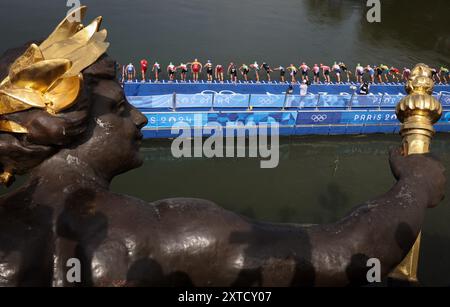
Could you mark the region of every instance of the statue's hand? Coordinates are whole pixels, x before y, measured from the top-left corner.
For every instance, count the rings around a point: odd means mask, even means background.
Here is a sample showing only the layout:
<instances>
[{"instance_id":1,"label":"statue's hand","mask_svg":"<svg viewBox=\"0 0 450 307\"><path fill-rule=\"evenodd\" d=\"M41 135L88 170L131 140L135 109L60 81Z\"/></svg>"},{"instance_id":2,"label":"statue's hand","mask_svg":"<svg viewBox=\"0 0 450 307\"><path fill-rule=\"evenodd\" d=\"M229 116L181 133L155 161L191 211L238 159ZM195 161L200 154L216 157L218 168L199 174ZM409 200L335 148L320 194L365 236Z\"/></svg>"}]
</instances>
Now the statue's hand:
<instances>
[{"instance_id":1,"label":"statue's hand","mask_svg":"<svg viewBox=\"0 0 450 307\"><path fill-rule=\"evenodd\" d=\"M390 151L390 166L393 174L397 180L406 179L410 182L416 183L418 187L423 188L428 197L429 201L428 207L436 207L444 197L446 178L444 174L445 170L444 167L438 158L430 154L418 154L403 156L400 148L395 148Z\"/></svg>"}]
</instances>

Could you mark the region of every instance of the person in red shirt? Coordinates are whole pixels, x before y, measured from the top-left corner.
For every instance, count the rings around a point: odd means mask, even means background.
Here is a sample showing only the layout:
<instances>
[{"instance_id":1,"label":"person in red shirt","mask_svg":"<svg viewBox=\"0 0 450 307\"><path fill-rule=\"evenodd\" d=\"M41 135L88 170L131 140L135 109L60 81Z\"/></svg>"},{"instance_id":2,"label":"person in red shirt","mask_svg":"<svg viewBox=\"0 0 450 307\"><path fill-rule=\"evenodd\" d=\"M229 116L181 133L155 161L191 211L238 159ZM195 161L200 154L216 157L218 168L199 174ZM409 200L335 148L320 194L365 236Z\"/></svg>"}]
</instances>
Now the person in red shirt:
<instances>
[{"instance_id":1,"label":"person in red shirt","mask_svg":"<svg viewBox=\"0 0 450 307\"><path fill-rule=\"evenodd\" d=\"M145 76L147 71L148 65L148 61L146 59L142 59L140 62L141 67L142 81L143 82L145 82Z\"/></svg>"},{"instance_id":2,"label":"person in red shirt","mask_svg":"<svg viewBox=\"0 0 450 307\"><path fill-rule=\"evenodd\" d=\"M197 60L199 59L195 59L194 62L190 63L187 64L190 65L191 65L191 71L193 75L193 78L194 82L198 82L199 72L200 74L203 67L203 65Z\"/></svg>"}]
</instances>

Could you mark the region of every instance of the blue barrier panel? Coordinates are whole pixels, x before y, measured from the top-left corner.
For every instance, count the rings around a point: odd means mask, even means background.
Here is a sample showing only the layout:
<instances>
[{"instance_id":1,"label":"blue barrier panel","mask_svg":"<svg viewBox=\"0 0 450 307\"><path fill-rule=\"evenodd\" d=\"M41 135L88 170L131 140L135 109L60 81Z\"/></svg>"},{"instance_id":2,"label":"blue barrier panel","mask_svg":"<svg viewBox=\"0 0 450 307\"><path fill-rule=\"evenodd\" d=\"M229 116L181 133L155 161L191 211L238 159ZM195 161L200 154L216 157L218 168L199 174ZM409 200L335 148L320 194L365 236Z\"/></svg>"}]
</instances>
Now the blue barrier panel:
<instances>
[{"instance_id":1,"label":"blue barrier panel","mask_svg":"<svg viewBox=\"0 0 450 307\"><path fill-rule=\"evenodd\" d=\"M310 94L306 94L308 95L288 95L286 99L286 102L285 107L288 108L315 108L317 107L318 99L318 95Z\"/></svg>"},{"instance_id":2,"label":"blue barrier panel","mask_svg":"<svg viewBox=\"0 0 450 307\"><path fill-rule=\"evenodd\" d=\"M341 121L341 116L342 112L332 112L322 111L319 111L315 112L298 112L296 125L322 125L339 124Z\"/></svg>"},{"instance_id":3,"label":"blue barrier panel","mask_svg":"<svg viewBox=\"0 0 450 307\"><path fill-rule=\"evenodd\" d=\"M450 106L450 94L443 94L439 96L440 100L440 101L443 107L447 107Z\"/></svg>"},{"instance_id":4,"label":"blue barrier panel","mask_svg":"<svg viewBox=\"0 0 450 307\"><path fill-rule=\"evenodd\" d=\"M398 123L395 113L395 111L328 111L318 110L320 111L308 112L298 112L296 125L341 125L345 124L354 125L375 124L392 123Z\"/></svg>"},{"instance_id":5,"label":"blue barrier panel","mask_svg":"<svg viewBox=\"0 0 450 307\"><path fill-rule=\"evenodd\" d=\"M378 108L380 105L382 101L382 95L354 95L352 99L351 106L357 108L361 107L368 108Z\"/></svg>"},{"instance_id":6,"label":"blue barrier panel","mask_svg":"<svg viewBox=\"0 0 450 307\"><path fill-rule=\"evenodd\" d=\"M278 95L256 94L252 94L250 98L250 106L254 107L255 108L281 108L284 106L286 95Z\"/></svg>"},{"instance_id":7,"label":"blue barrier panel","mask_svg":"<svg viewBox=\"0 0 450 307\"><path fill-rule=\"evenodd\" d=\"M126 96L143 96L169 94L175 93L180 94L194 94L201 93L206 91L210 92L212 91L219 94L223 91L245 94L264 94L268 93L275 94L284 94L288 88L289 84L285 83L281 84L270 83L240 83L236 84L230 83L147 83L136 82L130 83L126 82L124 86ZM320 84L317 85L313 84L308 87L308 93L325 93L333 95L337 95L344 93L353 94L354 90L351 84L334 84L330 85ZM404 88L404 84L398 84L394 85L372 85L370 89L371 93L376 94L380 93L393 95L406 94ZM436 85L434 89L434 93L450 92L450 85ZM294 92L299 94L299 84L294 84Z\"/></svg>"},{"instance_id":8,"label":"blue barrier panel","mask_svg":"<svg viewBox=\"0 0 450 307\"><path fill-rule=\"evenodd\" d=\"M248 107L249 97L249 95L245 94L216 94L214 97L214 107L221 108L244 108Z\"/></svg>"},{"instance_id":9,"label":"blue barrier panel","mask_svg":"<svg viewBox=\"0 0 450 307\"><path fill-rule=\"evenodd\" d=\"M211 108L212 106L213 98L213 94L176 94L176 108Z\"/></svg>"},{"instance_id":10,"label":"blue barrier panel","mask_svg":"<svg viewBox=\"0 0 450 307\"><path fill-rule=\"evenodd\" d=\"M155 96L131 96L127 97L127 100L133 105L138 108L156 109L159 108L172 108L173 104L173 95L157 95Z\"/></svg>"},{"instance_id":11,"label":"blue barrier panel","mask_svg":"<svg viewBox=\"0 0 450 307\"><path fill-rule=\"evenodd\" d=\"M321 108L346 108L349 104L351 99L351 95L347 94L345 95L320 95L320 98L318 103L318 107Z\"/></svg>"},{"instance_id":12,"label":"blue barrier panel","mask_svg":"<svg viewBox=\"0 0 450 307\"><path fill-rule=\"evenodd\" d=\"M450 123L450 111L443 111L443 113L438 123Z\"/></svg>"},{"instance_id":13,"label":"blue barrier panel","mask_svg":"<svg viewBox=\"0 0 450 307\"><path fill-rule=\"evenodd\" d=\"M207 113L148 113L144 113L148 120L148 124L147 124L146 128L159 129L170 129L174 124L184 123L193 127L206 125L207 119Z\"/></svg>"},{"instance_id":14,"label":"blue barrier panel","mask_svg":"<svg viewBox=\"0 0 450 307\"><path fill-rule=\"evenodd\" d=\"M381 102L380 107L390 107L395 108L395 107L399 102L399 101L406 96L402 95L391 95L385 94L387 95L383 95L383 98Z\"/></svg>"},{"instance_id":15,"label":"blue barrier panel","mask_svg":"<svg viewBox=\"0 0 450 307\"><path fill-rule=\"evenodd\" d=\"M297 112L294 111L290 112L256 112L234 113L208 113L208 122L216 122L224 126L228 123L232 124L237 122L245 124L249 123L258 124L265 124L277 122L281 126L294 126L296 122L297 118Z\"/></svg>"}]
</instances>

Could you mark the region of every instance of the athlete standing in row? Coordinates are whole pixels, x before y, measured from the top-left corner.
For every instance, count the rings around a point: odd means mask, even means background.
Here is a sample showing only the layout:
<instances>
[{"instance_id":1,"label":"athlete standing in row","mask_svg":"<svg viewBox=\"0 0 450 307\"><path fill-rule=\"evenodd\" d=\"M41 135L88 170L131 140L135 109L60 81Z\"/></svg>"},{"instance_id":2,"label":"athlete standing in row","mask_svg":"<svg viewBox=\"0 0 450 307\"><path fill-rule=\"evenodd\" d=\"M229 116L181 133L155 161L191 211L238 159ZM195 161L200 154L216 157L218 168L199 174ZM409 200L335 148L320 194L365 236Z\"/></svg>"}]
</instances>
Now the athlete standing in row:
<instances>
[{"instance_id":1,"label":"athlete standing in row","mask_svg":"<svg viewBox=\"0 0 450 307\"><path fill-rule=\"evenodd\" d=\"M338 62L334 62L334 63L332 67L332 71L335 73L336 77L338 83L341 83L341 72L342 74L340 66L336 63Z\"/></svg>"},{"instance_id":2,"label":"athlete standing in row","mask_svg":"<svg viewBox=\"0 0 450 307\"><path fill-rule=\"evenodd\" d=\"M340 70L341 68L342 73L346 74L348 84L350 82L350 78L351 72L350 72L345 64L346 63L340 62L339 64Z\"/></svg>"},{"instance_id":3,"label":"athlete standing in row","mask_svg":"<svg viewBox=\"0 0 450 307\"><path fill-rule=\"evenodd\" d=\"M159 75L161 72L161 68L159 63L157 62L155 62L153 66L152 71L154 74L155 81L158 82L159 80Z\"/></svg>"},{"instance_id":4,"label":"athlete standing in row","mask_svg":"<svg viewBox=\"0 0 450 307\"><path fill-rule=\"evenodd\" d=\"M176 71L176 67L174 66L172 62L171 61L167 67L167 72L169 76L169 80L172 81L174 80L175 75Z\"/></svg>"},{"instance_id":5,"label":"athlete standing in row","mask_svg":"<svg viewBox=\"0 0 450 307\"><path fill-rule=\"evenodd\" d=\"M224 81L224 69L222 65L221 64L217 64L219 65L216 65L215 70L215 78L221 82L222 84Z\"/></svg>"},{"instance_id":6,"label":"athlete standing in row","mask_svg":"<svg viewBox=\"0 0 450 307\"><path fill-rule=\"evenodd\" d=\"M286 71L284 67L280 65L278 68L272 69L275 71L280 71L280 80L281 82L285 82L285 73Z\"/></svg>"},{"instance_id":7,"label":"athlete standing in row","mask_svg":"<svg viewBox=\"0 0 450 307\"><path fill-rule=\"evenodd\" d=\"M136 71L134 66L131 62L126 66L126 70L128 78L128 82L131 82L136 79Z\"/></svg>"},{"instance_id":8,"label":"athlete standing in row","mask_svg":"<svg viewBox=\"0 0 450 307\"><path fill-rule=\"evenodd\" d=\"M227 72L229 76L230 74L230 80L234 83L238 82L237 81L237 69L234 63L232 62L231 62L228 67Z\"/></svg>"},{"instance_id":9,"label":"athlete standing in row","mask_svg":"<svg viewBox=\"0 0 450 307\"><path fill-rule=\"evenodd\" d=\"M320 81L320 66L319 68L318 64L314 64L313 69L312 67L313 75L313 79L314 83L319 83Z\"/></svg>"},{"instance_id":10,"label":"athlete standing in row","mask_svg":"<svg viewBox=\"0 0 450 307\"><path fill-rule=\"evenodd\" d=\"M362 64L358 63L355 69L356 81L358 83L363 83L364 69L361 65Z\"/></svg>"},{"instance_id":11,"label":"athlete standing in row","mask_svg":"<svg viewBox=\"0 0 450 307\"><path fill-rule=\"evenodd\" d=\"M303 61L299 68L301 73L301 77L302 81L307 80L305 81L309 81L308 72L309 74L310 67L304 62Z\"/></svg>"},{"instance_id":12,"label":"athlete standing in row","mask_svg":"<svg viewBox=\"0 0 450 307\"><path fill-rule=\"evenodd\" d=\"M148 67L148 61L146 59L142 59L140 62L141 67L142 81L143 82L147 81L145 79L145 77Z\"/></svg>"},{"instance_id":13,"label":"athlete standing in row","mask_svg":"<svg viewBox=\"0 0 450 307\"><path fill-rule=\"evenodd\" d=\"M194 62L186 64L191 66L191 71L193 75L193 81L196 82L198 81L199 73L201 73L203 66L198 60L199 59L194 59Z\"/></svg>"},{"instance_id":14,"label":"athlete standing in row","mask_svg":"<svg viewBox=\"0 0 450 307\"><path fill-rule=\"evenodd\" d=\"M404 67L403 70L403 75L402 73L403 79L406 83L407 82L411 73L411 70L408 68Z\"/></svg>"},{"instance_id":15,"label":"athlete standing in row","mask_svg":"<svg viewBox=\"0 0 450 307\"><path fill-rule=\"evenodd\" d=\"M249 65L243 64L242 64L240 68L239 69L239 70L244 78L245 81L248 82L248 74L250 70L248 66Z\"/></svg>"},{"instance_id":16,"label":"athlete standing in row","mask_svg":"<svg viewBox=\"0 0 450 307\"><path fill-rule=\"evenodd\" d=\"M384 78L387 84L389 81L388 77L389 71L389 67L387 65L383 64L382 64L379 66L382 71L382 75L384 75Z\"/></svg>"},{"instance_id":17,"label":"athlete standing in row","mask_svg":"<svg viewBox=\"0 0 450 307\"><path fill-rule=\"evenodd\" d=\"M326 83L331 83L330 74L331 68L328 66L321 64L320 65L321 70L322 68L323 76L324 78Z\"/></svg>"},{"instance_id":18,"label":"athlete standing in row","mask_svg":"<svg viewBox=\"0 0 450 307\"><path fill-rule=\"evenodd\" d=\"M296 82L296 75L298 71L296 67L292 64L290 64L290 65L291 66L287 67L287 69L290 73L291 78L291 82L294 83Z\"/></svg>"},{"instance_id":19,"label":"athlete standing in row","mask_svg":"<svg viewBox=\"0 0 450 307\"><path fill-rule=\"evenodd\" d=\"M259 72L260 68L258 63L257 62L256 60L253 64L250 64L250 68L254 69L255 74L255 78L256 82L259 82L260 81L259 76Z\"/></svg>"},{"instance_id":20,"label":"athlete standing in row","mask_svg":"<svg viewBox=\"0 0 450 307\"><path fill-rule=\"evenodd\" d=\"M401 76L400 71L400 70L392 66L391 67L389 70L389 74L393 79L395 82L399 82L399 76Z\"/></svg>"},{"instance_id":21,"label":"athlete standing in row","mask_svg":"<svg viewBox=\"0 0 450 307\"><path fill-rule=\"evenodd\" d=\"M180 64L177 68L176 66L177 71L179 69L181 69L181 80L182 82L186 82L186 80L188 69L187 64L181 63Z\"/></svg>"},{"instance_id":22,"label":"athlete standing in row","mask_svg":"<svg viewBox=\"0 0 450 307\"><path fill-rule=\"evenodd\" d=\"M266 71L267 79L268 82L271 82L271 78L270 74L273 70L270 67L266 62L263 62L262 64L262 68Z\"/></svg>"},{"instance_id":23,"label":"athlete standing in row","mask_svg":"<svg viewBox=\"0 0 450 307\"><path fill-rule=\"evenodd\" d=\"M208 60L204 67L205 67L207 75L207 80L208 82L212 82L213 78L213 66L210 60Z\"/></svg>"},{"instance_id":24,"label":"athlete standing in row","mask_svg":"<svg viewBox=\"0 0 450 307\"><path fill-rule=\"evenodd\" d=\"M370 80L372 84L375 83L375 72L374 68L373 68L369 65L367 65L365 69L365 71L369 74Z\"/></svg>"},{"instance_id":25,"label":"athlete standing in row","mask_svg":"<svg viewBox=\"0 0 450 307\"><path fill-rule=\"evenodd\" d=\"M450 73L448 68L441 66L439 72L439 73L441 76L443 81L448 84L450 79Z\"/></svg>"}]
</instances>

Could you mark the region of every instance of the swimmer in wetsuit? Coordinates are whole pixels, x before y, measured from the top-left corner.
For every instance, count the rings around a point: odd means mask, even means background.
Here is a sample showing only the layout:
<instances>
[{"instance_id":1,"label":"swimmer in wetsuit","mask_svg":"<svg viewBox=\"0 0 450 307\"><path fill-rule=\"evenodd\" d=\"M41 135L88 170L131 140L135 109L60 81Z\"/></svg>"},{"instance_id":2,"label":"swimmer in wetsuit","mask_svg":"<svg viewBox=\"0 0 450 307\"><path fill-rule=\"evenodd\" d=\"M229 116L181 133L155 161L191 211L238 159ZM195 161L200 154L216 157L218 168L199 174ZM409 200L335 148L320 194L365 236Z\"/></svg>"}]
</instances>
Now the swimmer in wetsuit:
<instances>
[{"instance_id":1,"label":"swimmer in wetsuit","mask_svg":"<svg viewBox=\"0 0 450 307\"><path fill-rule=\"evenodd\" d=\"M181 80L182 82L186 82L186 78L188 70L187 64L181 63L180 64L177 68L176 66L177 71L179 69L181 69Z\"/></svg>"},{"instance_id":2,"label":"swimmer in wetsuit","mask_svg":"<svg viewBox=\"0 0 450 307\"><path fill-rule=\"evenodd\" d=\"M159 63L157 62L155 62L153 66L152 71L154 74L155 81L158 82L159 80L159 75L161 72L161 68Z\"/></svg>"},{"instance_id":3,"label":"swimmer in wetsuit","mask_svg":"<svg viewBox=\"0 0 450 307\"><path fill-rule=\"evenodd\" d=\"M236 81L237 83L237 71L238 71L234 63L232 62L231 62L228 67L227 71L230 76L230 80L235 83Z\"/></svg>"},{"instance_id":4,"label":"swimmer in wetsuit","mask_svg":"<svg viewBox=\"0 0 450 307\"><path fill-rule=\"evenodd\" d=\"M250 70L248 65L244 64L242 64L240 68L239 69L239 70L244 78L245 81L248 82L248 74Z\"/></svg>"},{"instance_id":5,"label":"swimmer in wetsuit","mask_svg":"<svg viewBox=\"0 0 450 307\"><path fill-rule=\"evenodd\" d=\"M136 77L136 71L134 65L131 63L130 63L126 66L126 70L128 78L128 82L132 82Z\"/></svg>"},{"instance_id":6,"label":"swimmer in wetsuit","mask_svg":"<svg viewBox=\"0 0 450 307\"><path fill-rule=\"evenodd\" d=\"M222 65L221 64L217 64L219 65L216 65L215 70L215 76L216 80L220 81L222 84L224 81L224 69Z\"/></svg>"},{"instance_id":7,"label":"swimmer in wetsuit","mask_svg":"<svg viewBox=\"0 0 450 307\"><path fill-rule=\"evenodd\" d=\"M284 67L280 65L278 68L272 69L275 71L280 71L280 80L281 82L285 82L285 73L286 71Z\"/></svg>"},{"instance_id":8,"label":"swimmer in wetsuit","mask_svg":"<svg viewBox=\"0 0 450 307\"><path fill-rule=\"evenodd\" d=\"M260 67L256 60L253 64L250 64L250 68L254 69L255 73L255 77L257 83L258 82L260 81L259 77L259 73Z\"/></svg>"},{"instance_id":9,"label":"swimmer in wetsuit","mask_svg":"<svg viewBox=\"0 0 450 307\"><path fill-rule=\"evenodd\" d=\"M439 71L439 75L441 76L443 81L448 84L450 80L450 73L448 68L441 66Z\"/></svg>"},{"instance_id":10,"label":"swimmer in wetsuit","mask_svg":"<svg viewBox=\"0 0 450 307\"><path fill-rule=\"evenodd\" d=\"M318 64L314 64L313 69L312 67L313 75L313 79L314 83L319 83L320 81L320 66L319 68Z\"/></svg>"},{"instance_id":11,"label":"swimmer in wetsuit","mask_svg":"<svg viewBox=\"0 0 450 307\"><path fill-rule=\"evenodd\" d=\"M167 67L167 72L169 76L169 80L172 81L174 80L175 74L177 69L173 64L171 61Z\"/></svg>"},{"instance_id":12,"label":"swimmer in wetsuit","mask_svg":"<svg viewBox=\"0 0 450 307\"><path fill-rule=\"evenodd\" d=\"M391 67L389 70L389 75L392 77L395 82L399 82L399 76L401 76L400 71L400 70L392 66Z\"/></svg>"},{"instance_id":13,"label":"swimmer in wetsuit","mask_svg":"<svg viewBox=\"0 0 450 307\"><path fill-rule=\"evenodd\" d=\"M402 76L404 81L407 82L411 73L411 70L408 68L404 67L403 69L403 73Z\"/></svg>"},{"instance_id":14,"label":"swimmer in wetsuit","mask_svg":"<svg viewBox=\"0 0 450 307\"><path fill-rule=\"evenodd\" d=\"M343 73L345 74L347 78L347 82L349 83L350 81L350 77L351 73L348 69L345 63L341 62L338 64L342 72Z\"/></svg>"},{"instance_id":15,"label":"swimmer in wetsuit","mask_svg":"<svg viewBox=\"0 0 450 307\"><path fill-rule=\"evenodd\" d=\"M148 61L146 59L142 59L140 62L141 67L142 81L143 82L145 82L145 77L148 67Z\"/></svg>"},{"instance_id":16,"label":"swimmer in wetsuit","mask_svg":"<svg viewBox=\"0 0 450 307\"><path fill-rule=\"evenodd\" d=\"M341 74L342 72L340 66L336 63L338 62L334 62L333 66L332 67L332 71L335 73L336 77L338 83L341 83Z\"/></svg>"},{"instance_id":17,"label":"swimmer in wetsuit","mask_svg":"<svg viewBox=\"0 0 450 307\"><path fill-rule=\"evenodd\" d=\"M191 71L193 75L193 81L196 82L198 81L199 73L201 73L203 66L198 60L199 59L195 59L194 62L186 64L191 66Z\"/></svg>"},{"instance_id":18,"label":"swimmer in wetsuit","mask_svg":"<svg viewBox=\"0 0 450 307\"><path fill-rule=\"evenodd\" d=\"M262 64L262 68L266 71L267 79L268 82L271 82L271 78L270 74L273 70L270 67L266 62L263 62Z\"/></svg>"},{"instance_id":19,"label":"swimmer in wetsuit","mask_svg":"<svg viewBox=\"0 0 450 307\"><path fill-rule=\"evenodd\" d=\"M331 83L330 77L330 73L331 69L330 67L322 64L320 64L320 68L322 69L323 75L324 78L326 83Z\"/></svg>"},{"instance_id":20,"label":"swimmer in wetsuit","mask_svg":"<svg viewBox=\"0 0 450 307\"><path fill-rule=\"evenodd\" d=\"M298 69L292 64L290 64L290 66L286 68L290 73L291 78L291 82L294 83L296 82L296 75L298 71Z\"/></svg>"},{"instance_id":21,"label":"swimmer in wetsuit","mask_svg":"<svg viewBox=\"0 0 450 307\"><path fill-rule=\"evenodd\" d=\"M374 68L373 68L369 65L367 65L365 69L365 73L366 72L369 74L370 78L370 80L372 84L375 83L375 72Z\"/></svg>"},{"instance_id":22,"label":"swimmer in wetsuit","mask_svg":"<svg viewBox=\"0 0 450 307\"><path fill-rule=\"evenodd\" d=\"M383 83L382 77L383 73L383 69L379 66L375 66L376 76L376 77L378 81L378 83Z\"/></svg>"},{"instance_id":23,"label":"swimmer in wetsuit","mask_svg":"<svg viewBox=\"0 0 450 307\"><path fill-rule=\"evenodd\" d=\"M309 81L308 73L310 69L310 67L304 62L300 65L299 69L301 73L302 82L304 80Z\"/></svg>"},{"instance_id":24,"label":"swimmer in wetsuit","mask_svg":"<svg viewBox=\"0 0 450 307\"><path fill-rule=\"evenodd\" d=\"M212 82L213 78L213 66L210 60L208 60L204 67L205 67L207 75L207 80L208 82Z\"/></svg>"}]
</instances>

